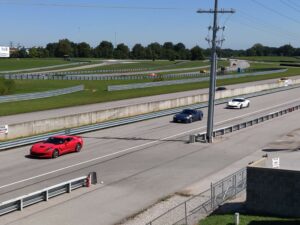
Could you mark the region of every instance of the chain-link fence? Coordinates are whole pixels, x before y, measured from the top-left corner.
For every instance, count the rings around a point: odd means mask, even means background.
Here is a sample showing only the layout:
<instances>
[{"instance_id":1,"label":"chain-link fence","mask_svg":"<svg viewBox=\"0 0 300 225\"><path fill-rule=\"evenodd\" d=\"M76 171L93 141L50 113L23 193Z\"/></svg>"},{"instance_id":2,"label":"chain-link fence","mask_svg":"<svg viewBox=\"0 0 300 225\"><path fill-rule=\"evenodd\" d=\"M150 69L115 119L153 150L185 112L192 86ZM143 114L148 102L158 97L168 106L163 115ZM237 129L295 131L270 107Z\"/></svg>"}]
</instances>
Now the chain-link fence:
<instances>
[{"instance_id":1,"label":"chain-link fence","mask_svg":"<svg viewBox=\"0 0 300 225\"><path fill-rule=\"evenodd\" d=\"M196 224L199 220L205 217L210 213L216 209L221 205L228 200L236 197L236 195L246 189L246 168L243 169L217 182L218 183L211 184L211 188L203 192L176 206L153 220L145 225L192 225Z\"/></svg>"}]
</instances>

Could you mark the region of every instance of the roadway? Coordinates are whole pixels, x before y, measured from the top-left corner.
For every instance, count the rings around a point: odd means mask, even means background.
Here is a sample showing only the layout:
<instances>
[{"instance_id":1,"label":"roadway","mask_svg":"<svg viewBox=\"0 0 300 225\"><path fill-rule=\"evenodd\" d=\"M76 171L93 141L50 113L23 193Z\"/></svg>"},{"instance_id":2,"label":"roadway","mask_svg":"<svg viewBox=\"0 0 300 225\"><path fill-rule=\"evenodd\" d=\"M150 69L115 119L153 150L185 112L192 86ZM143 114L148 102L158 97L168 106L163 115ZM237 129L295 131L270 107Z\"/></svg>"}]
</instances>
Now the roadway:
<instances>
[{"instance_id":1,"label":"roadway","mask_svg":"<svg viewBox=\"0 0 300 225\"><path fill-rule=\"evenodd\" d=\"M170 116L84 134L85 145L81 153L66 155L54 160L44 160L27 158L29 147L18 148L0 153L0 202L51 185L95 171L98 173L99 179L105 184L99 184L84 194L67 200L61 204L45 206L44 208L36 205L33 211L29 208L21 212L13 213L2 218L0 224L35 225L42 223L46 225L51 224L77 225L82 223L92 225L97 224L110 225L152 204L160 198L175 192L200 180L261 149L276 138L298 128L299 124L294 122L299 120L300 112L296 111L290 114L232 134L217 140L213 145L203 144L186 144L189 134L205 130L205 120L189 124L176 124L170 122ZM251 99L251 107L240 110L229 110L220 105L216 106L216 126L221 127L272 112L300 102L299 89L295 89Z\"/></svg>"},{"instance_id":2,"label":"roadway","mask_svg":"<svg viewBox=\"0 0 300 225\"><path fill-rule=\"evenodd\" d=\"M16 115L4 116L0 117L0 124L16 124L36 120L40 120L71 115L96 111L104 110L112 108L127 106L132 105L141 104L155 101L159 101L184 97L208 93L208 89L201 89L197 90L172 93L152 96L129 99L110 102L93 104L78 106L49 110L20 114ZM225 86L229 89L232 89L263 84L267 84L277 82L278 79L271 79L269 80L258 81L252 82ZM300 79L300 75L292 78L293 79Z\"/></svg>"}]
</instances>

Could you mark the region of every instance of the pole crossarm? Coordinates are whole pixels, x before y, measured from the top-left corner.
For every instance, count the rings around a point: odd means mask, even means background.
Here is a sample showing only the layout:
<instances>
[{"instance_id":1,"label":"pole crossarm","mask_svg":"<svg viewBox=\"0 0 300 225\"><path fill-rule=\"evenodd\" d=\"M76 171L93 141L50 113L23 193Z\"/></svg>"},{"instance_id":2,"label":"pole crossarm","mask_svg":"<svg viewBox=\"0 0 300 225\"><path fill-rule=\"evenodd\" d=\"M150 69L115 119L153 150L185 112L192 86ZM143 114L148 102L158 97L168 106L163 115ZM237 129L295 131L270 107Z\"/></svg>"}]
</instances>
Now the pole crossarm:
<instances>
[{"instance_id":1,"label":"pole crossarm","mask_svg":"<svg viewBox=\"0 0 300 225\"><path fill-rule=\"evenodd\" d=\"M234 13L237 11L233 9L228 10L224 9L218 10L208 9L210 10L200 9L196 11L198 12L196 13L213 13L211 14L218 13Z\"/></svg>"}]
</instances>

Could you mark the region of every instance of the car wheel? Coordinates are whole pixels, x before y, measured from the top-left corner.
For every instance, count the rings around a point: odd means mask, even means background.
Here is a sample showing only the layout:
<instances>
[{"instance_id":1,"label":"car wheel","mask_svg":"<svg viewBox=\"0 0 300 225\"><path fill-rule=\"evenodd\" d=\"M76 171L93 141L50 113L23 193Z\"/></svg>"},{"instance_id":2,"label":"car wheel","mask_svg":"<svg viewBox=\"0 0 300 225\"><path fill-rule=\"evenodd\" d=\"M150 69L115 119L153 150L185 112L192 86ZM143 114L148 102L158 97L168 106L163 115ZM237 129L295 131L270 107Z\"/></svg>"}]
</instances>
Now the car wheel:
<instances>
[{"instance_id":1,"label":"car wheel","mask_svg":"<svg viewBox=\"0 0 300 225\"><path fill-rule=\"evenodd\" d=\"M192 123L193 122L193 118L190 118L189 121L189 123Z\"/></svg>"},{"instance_id":2,"label":"car wheel","mask_svg":"<svg viewBox=\"0 0 300 225\"><path fill-rule=\"evenodd\" d=\"M249 104L248 102L247 107L250 107L250 103Z\"/></svg>"},{"instance_id":3,"label":"car wheel","mask_svg":"<svg viewBox=\"0 0 300 225\"><path fill-rule=\"evenodd\" d=\"M80 143L78 143L75 148L75 152L80 152L82 147Z\"/></svg>"},{"instance_id":4,"label":"car wheel","mask_svg":"<svg viewBox=\"0 0 300 225\"><path fill-rule=\"evenodd\" d=\"M242 109L242 103L239 108L240 109Z\"/></svg>"},{"instance_id":5,"label":"car wheel","mask_svg":"<svg viewBox=\"0 0 300 225\"><path fill-rule=\"evenodd\" d=\"M52 156L52 158L56 158L59 157L59 151L58 150L54 150Z\"/></svg>"}]
</instances>

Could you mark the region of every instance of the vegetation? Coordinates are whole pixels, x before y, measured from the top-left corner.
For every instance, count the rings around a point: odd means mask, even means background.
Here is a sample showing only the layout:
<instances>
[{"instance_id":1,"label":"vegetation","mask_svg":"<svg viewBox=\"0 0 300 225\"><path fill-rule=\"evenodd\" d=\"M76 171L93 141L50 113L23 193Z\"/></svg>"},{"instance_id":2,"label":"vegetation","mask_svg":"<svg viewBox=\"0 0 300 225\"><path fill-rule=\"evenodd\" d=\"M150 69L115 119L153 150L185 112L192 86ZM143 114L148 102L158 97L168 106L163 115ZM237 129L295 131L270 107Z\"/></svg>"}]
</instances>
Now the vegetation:
<instances>
[{"instance_id":1,"label":"vegetation","mask_svg":"<svg viewBox=\"0 0 300 225\"><path fill-rule=\"evenodd\" d=\"M70 66L70 62L62 59L46 58L48 59L39 59L31 58L33 59L27 58L11 58L5 59L7 58L1 58L0 61L0 71L18 70L25 69L29 69L43 67L59 65L63 65L66 64L66 66Z\"/></svg>"},{"instance_id":2,"label":"vegetation","mask_svg":"<svg viewBox=\"0 0 300 225\"><path fill-rule=\"evenodd\" d=\"M300 219L279 218L275 217L260 216L248 215L240 215L240 225L292 225L296 225L300 224ZM199 222L199 225L234 225L234 214L230 215L226 214L227 215L213 215L208 217L204 219Z\"/></svg>"},{"instance_id":3,"label":"vegetation","mask_svg":"<svg viewBox=\"0 0 300 225\"><path fill-rule=\"evenodd\" d=\"M0 78L0 95L6 95L11 93L15 90L16 84L15 86L15 81L13 80L7 80L3 78Z\"/></svg>"}]
</instances>

